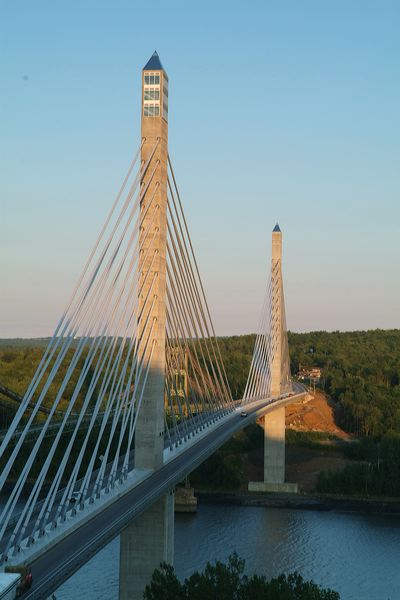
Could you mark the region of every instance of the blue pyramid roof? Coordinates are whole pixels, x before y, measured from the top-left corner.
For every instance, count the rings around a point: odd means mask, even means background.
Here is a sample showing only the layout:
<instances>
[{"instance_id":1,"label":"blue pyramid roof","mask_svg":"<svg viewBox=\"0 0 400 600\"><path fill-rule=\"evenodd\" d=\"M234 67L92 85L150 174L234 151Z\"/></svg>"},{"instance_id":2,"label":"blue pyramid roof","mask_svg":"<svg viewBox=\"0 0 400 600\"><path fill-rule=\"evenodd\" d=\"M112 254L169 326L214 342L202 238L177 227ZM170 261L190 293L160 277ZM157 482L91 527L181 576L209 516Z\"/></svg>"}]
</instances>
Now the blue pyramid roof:
<instances>
[{"instance_id":1,"label":"blue pyramid roof","mask_svg":"<svg viewBox=\"0 0 400 600\"><path fill-rule=\"evenodd\" d=\"M143 71L150 70L161 70L165 71L161 63L157 52L155 51L149 60L146 64L143 69Z\"/></svg>"},{"instance_id":2,"label":"blue pyramid roof","mask_svg":"<svg viewBox=\"0 0 400 600\"><path fill-rule=\"evenodd\" d=\"M281 232L281 230L278 223L276 223L275 228L274 226L273 232Z\"/></svg>"}]
</instances>

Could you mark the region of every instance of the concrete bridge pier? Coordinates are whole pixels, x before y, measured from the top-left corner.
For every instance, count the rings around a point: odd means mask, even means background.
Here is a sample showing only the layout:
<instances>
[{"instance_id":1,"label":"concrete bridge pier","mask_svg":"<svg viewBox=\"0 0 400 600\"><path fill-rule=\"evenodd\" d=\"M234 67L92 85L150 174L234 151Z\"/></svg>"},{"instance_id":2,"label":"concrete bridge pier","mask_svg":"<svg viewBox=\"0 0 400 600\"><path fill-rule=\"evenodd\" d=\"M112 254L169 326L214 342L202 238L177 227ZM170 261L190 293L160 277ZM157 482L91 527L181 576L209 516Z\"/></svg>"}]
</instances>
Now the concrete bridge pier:
<instances>
[{"instance_id":1,"label":"concrete bridge pier","mask_svg":"<svg viewBox=\"0 0 400 600\"><path fill-rule=\"evenodd\" d=\"M264 438L264 481L254 482L249 482L248 487L249 491L262 492L282 492L297 493L298 489L297 483L291 483L285 482L285 407L275 409L263 418Z\"/></svg>"},{"instance_id":2,"label":"concrete bridge pier","mask_svg":"<svg viewBox=\"0 0 400 600\"><path fill-rule=\"evenodd\" d=\"M136 519L120 534L120 585L119 596L120 600L142 600L145 587L150 582L153 571L163 562L173 564L174 542L174 494L172 492L159 500L144 513Z\"/></svg>"}]
</instances>

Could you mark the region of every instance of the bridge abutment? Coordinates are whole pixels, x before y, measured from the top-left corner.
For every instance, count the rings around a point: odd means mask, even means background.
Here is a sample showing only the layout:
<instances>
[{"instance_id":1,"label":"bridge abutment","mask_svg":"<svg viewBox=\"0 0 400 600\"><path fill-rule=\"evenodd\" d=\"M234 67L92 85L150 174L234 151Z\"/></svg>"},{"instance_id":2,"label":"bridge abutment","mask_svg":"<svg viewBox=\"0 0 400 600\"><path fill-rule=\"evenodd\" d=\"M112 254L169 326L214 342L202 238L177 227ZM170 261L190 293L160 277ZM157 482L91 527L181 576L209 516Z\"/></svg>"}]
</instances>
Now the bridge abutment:
<instances>
[{"instance_id":1,"label":"bridge abutment","mask_svg":"<svg viewBox=\"0 0 400 600\"><path fill-rule=\"evenodd\" d=\"M142 600L145 587L150 582L153 571L163 562L172 564L174 551L174 494L170 493L159 500L144 513L133 521L120 535L120 577L119 600Z\"/></svg>"}]
</instances>

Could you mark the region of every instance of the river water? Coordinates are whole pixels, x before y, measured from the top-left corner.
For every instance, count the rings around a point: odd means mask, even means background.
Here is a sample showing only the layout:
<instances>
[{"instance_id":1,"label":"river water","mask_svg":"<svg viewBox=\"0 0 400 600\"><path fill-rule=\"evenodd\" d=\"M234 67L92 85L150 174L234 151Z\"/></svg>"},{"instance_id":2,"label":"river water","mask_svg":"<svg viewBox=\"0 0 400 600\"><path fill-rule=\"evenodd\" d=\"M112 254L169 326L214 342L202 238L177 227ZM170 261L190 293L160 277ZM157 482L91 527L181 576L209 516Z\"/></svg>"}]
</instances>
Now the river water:
<instances>
[{"instance_id":1,"label":"river water","mask_svg":"<svg viewBox=\"0 0 400 600\"><path fill-rule=\"evenodd\" d=\"M287 573L297 570L304 577L340 592L342 600L400 600L400 516L369 515L357 513L325 512L261 507L247 507L212 505L199 505L198 513L194 515L176 514L175 541L175 568L178 576L182 578L191 574L193 570L203 569L207 561L224 560L235 550L246 560L246 570L249 574L255 571L271 578L283 572ZM79 597L88 600L118 600L119 539L115 539L56 592L56 600L74 600Z\"/></svg>"}]
</instances>

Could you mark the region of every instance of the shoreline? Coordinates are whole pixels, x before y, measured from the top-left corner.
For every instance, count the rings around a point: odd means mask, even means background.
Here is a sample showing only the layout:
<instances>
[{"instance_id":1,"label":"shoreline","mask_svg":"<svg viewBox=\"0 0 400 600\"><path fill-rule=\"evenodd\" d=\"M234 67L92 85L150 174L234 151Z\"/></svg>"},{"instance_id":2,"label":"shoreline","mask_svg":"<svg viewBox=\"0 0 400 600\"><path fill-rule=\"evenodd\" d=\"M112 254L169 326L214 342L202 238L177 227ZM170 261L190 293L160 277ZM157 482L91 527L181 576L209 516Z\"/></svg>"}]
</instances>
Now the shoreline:
<instances>
[{"instance_id":1,"label":"shoreline","mask_svg":"<svg viewBox=\"0 0 400 600\"><path fill-rule=\"evenodd\" d=\"M255 506L277 508L286 508L303 510L326 511L334 511L368 513L395 515L400 515L400 499L359 498L334 496L328 496L280 493L258 493L236 492L215 492L195 490L195 494L200 504L214 504L244 506Z\"/></svg>"}]
</instances>

